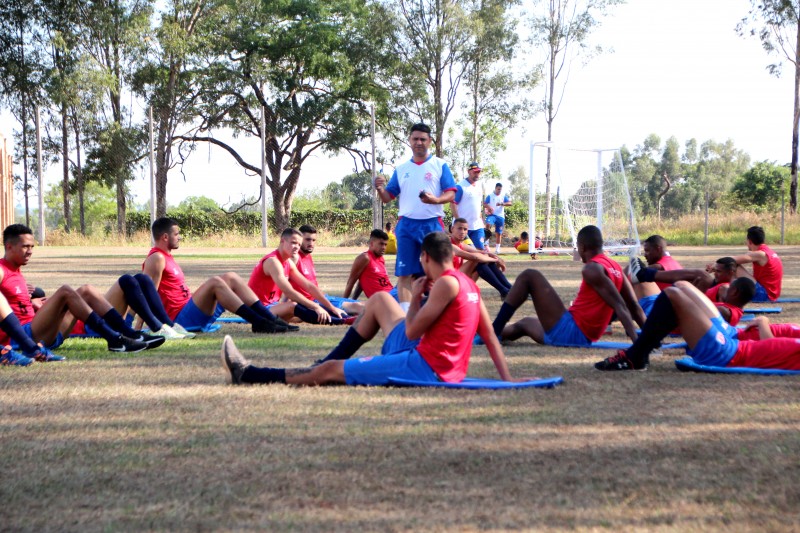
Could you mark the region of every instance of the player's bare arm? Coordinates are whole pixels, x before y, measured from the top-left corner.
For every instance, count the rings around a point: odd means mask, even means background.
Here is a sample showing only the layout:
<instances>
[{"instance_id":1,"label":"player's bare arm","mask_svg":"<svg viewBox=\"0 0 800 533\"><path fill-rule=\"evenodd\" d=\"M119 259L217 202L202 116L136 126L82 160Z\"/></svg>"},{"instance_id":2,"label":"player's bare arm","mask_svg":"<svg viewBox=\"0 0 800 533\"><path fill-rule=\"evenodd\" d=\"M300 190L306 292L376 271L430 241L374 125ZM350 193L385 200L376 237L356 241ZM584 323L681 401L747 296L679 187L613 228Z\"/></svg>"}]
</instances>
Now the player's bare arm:
<instances>
[{"instance_id":1,"label":"player's bare arm","mask_svg":"<svg viewBox=\"0 0 800 533\"><path fill-rule=\"evenodd\" d=\"M355 284L360 277L363 271L369 263L369 259L366 254L362 253L357 256L353 262L343 295L344 298L349 298Z\"/></svg>"},{"instance_id":2,"label":"player's bare arm","mask_svg":"<svg viewBox=\"0 0 800 533\"><path fill-rule=\"evenodd\" d=\"M343 314L344 314L342 310L335 307L330 302L319 287L310 281L301 274L294 264L293 265L290 272L290 278L296 283L300 285L317 300L318 303L332 315L342 319Z\"/></svg>"},{"instance_id":3,"label":"player's bare arm","mask_svg":"<svg viewBox=\"0 0 800 533\"><path fill-rule=\"evenodd\" d=\"M157 290L160 285L160 281L166 264L166 260L161 253L152 253L145 261L143 269L143 272L151 278Z\"/></svg>"},{"instance_id":4,"label":"player's bare arm","mask_svg":"<svg viewBox=\"0 0 800 533\"><path fill-rule=\"evenodd\" d=\"M485 344L501 379L507 381L525 381L525 379L515 379L511 376L503 350L493 330L491 320L483 302L481 300L480 305L480 318L477 332Z\"/></svg>"},{"instance_id":5,"label":"player's bare arm","mask_svg":"<svg viewBox=\"0 0 800 533\"><path fill-rule=\"evenodd\" d=\"M429 296L425 305L420 307L422 296L431 281L424 275L413 282L412 287L412 293L411 302L406 317L406 335L410 340L418 339L436 322L447 307L457 295L459 290L458 280L451 276L443 276L436 280L430 288Z\"/></svg>"},{"instance_id":6,"label":"player's bare arm","mask_svg":"<svg viewBox=\"0 0 800 533\"><path fill-rule=\"evenodd\" d=\"M590 263L584 266L582 273L583 278L614 311L618 319L622 324L629 338L634 342L638 336L635 325L630 312L620 292L618 292L612 281L608 277L605 271L601 265L594 263ZM623 276L623 287L625 287L625 280Z\"/></svg>"},{"instance_id":7,"label":"player's bare arm","mask_svg":"<svg viewBox=\"0 0 800 533\"><path fill-rule=\"evenodd\" d=\"M623 280L623 285L620 291L620 293L631 315L632 319L636 322L639 327L643 326L647 318L639 303L634 290L629 280L624 275Z\"/></svg>"},{"instance_id":8,"label":"player's bare arm","mask_svg":"<svg viewBox=\"0 0 800 533\"><path fill-rule=\"evenodd\" d=\"M383 203L387 203L393 200L392 195L385 189L386 185L385 177L381 176L377 176L375 180L375 188L380 198Z\"/></svg>"},{"instance_id":9,"label":"player's bare arm","mask_svg":"<svg viewBox=\"0 0 800 533\"><path fill-rule=\"evenodd\" d=\"M275 257L271 257L263 262L263 272L273 280L278 287L288 298L296 303L301 304L317 312L321 324L329 322L330 318L329 314L318 304L308 299L293 288L285 276L282 264ZM290 278L294 275L299 276L291 278L299 283L300 278L305 279L296 268L293 263L290 263Z\"/></svg>"},{"instance_id":10,"label":"player's bare arm","mask_svg":"<svg viewBox=\"0 0 800 533\"><path fill-rule=\"evenodd\" d=\"M450 203L454 200L455 196L455 190L449 190L444 192L439 196L434 196L429 192L425 192L420 194L420 202L433 205Z\"/></svg>"}]
</instances>

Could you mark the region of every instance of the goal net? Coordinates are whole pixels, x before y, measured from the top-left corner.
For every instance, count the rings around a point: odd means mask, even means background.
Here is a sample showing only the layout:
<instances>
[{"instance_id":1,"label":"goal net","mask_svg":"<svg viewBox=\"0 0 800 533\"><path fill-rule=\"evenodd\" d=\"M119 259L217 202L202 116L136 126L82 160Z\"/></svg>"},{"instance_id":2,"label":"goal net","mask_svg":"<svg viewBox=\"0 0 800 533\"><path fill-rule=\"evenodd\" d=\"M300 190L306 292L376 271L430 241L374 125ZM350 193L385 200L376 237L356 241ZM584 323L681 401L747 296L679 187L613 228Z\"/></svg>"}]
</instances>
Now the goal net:
<instances>
[{"instance_id":1,"label":"goal net","mask_svg":"<svg viewBox=\"0 0 800 533\"><path fill-rule=\"evenodd\" d=\"M531 241L540 240L542 252L554 254L567 253L571 254L576 247L577 234L585 225L595 225L601 229L604 239L604 249L613 255L638 255L640 242L624 167L619 149L584 149L561 146L551 142L532 142L530 150L529 233ZM547 217L546 180L549 156L550 171L550 213Z\"/></svg>"}]
</instances>

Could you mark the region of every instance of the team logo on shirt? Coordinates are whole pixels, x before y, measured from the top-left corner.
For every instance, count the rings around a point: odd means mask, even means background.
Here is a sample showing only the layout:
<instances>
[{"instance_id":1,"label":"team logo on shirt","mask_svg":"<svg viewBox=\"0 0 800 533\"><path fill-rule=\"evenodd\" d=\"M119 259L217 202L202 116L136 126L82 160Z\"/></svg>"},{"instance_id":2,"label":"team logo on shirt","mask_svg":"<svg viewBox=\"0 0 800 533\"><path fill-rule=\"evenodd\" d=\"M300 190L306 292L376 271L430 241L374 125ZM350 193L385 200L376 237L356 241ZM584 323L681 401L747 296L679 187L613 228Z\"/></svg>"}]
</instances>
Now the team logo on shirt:
<instances>
[{"instance_id":1,"label":"team logo on shirt","mask_svg":"<svg viewBox=\"0 0 800 533\"><path fill-rule=\"evenodd\" d=\"M15 289L15 294L21 294L21 290L19 286L16 286Z\"/></svg>"},{"instance_id":2,"label":"team logo on shirt","mask_svg":"<svg viewBox=\"0 0 800 533\"><path fill-rule=\"evenodd\" d=\"M718 344L725 345L726 343L726 339L725 335L721 332L718 331L716 335L716 341Z\"/></svg>"},{"instance_id":3,"label":"team logo on shirt","mask_svg":"<svg viewBox=\"0 0 800 533\"><path fill-rule=\"evenodd\" d=\"M467 295L467 301L470 303L478 303L479 301L479 294L474 292L468 292Z\"/></svg>"},{"instance_id":4,"label":"team logo on shirt","mask_svg":"<svg viewBox=\"0 0 800 533\"><path fill-rule=\"evenodd\" d=\"M433 176L431 172L427 172L424 177L426 181L431 181L433 180Z\"/></svg>"}]
</instances>

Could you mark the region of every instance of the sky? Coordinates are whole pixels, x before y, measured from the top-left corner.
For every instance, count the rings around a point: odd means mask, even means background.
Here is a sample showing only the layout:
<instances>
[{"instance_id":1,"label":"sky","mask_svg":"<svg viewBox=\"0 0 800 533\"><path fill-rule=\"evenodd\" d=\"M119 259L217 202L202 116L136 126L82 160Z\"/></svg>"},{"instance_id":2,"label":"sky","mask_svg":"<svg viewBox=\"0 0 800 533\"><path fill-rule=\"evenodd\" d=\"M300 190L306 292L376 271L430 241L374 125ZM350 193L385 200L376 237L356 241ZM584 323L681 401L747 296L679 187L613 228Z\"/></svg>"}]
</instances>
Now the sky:
<instances>
[{"instance_id":1,"label":"sky","mask_svg":"<svg viewBox=\"0 0 800 533\"><path fill-rule=\"evenodd\" d=\"M768 73L765 66L776 60L766 54L756 38L738 36L733 28L748 12L750 0L628 0L627 4L615 6L592 37L591 41L613 50L584 63L573 64L562 107L554 125L554 139L562 145L581 147L635 147L653 132L664 140L674 135L682 146L689 139L723 141L730 139L754 161L769 160L783 164L790 161L793 94L793 71L788 62L780 79ZM261 178L248 175L222 150L201 145L181 171L172 170L167 187L167 202L174 206L187 196L208 196L224 205L258 193ZM496 162L505 177L519 166L528 167L530 142L546 140L545 118L538 114L508 134L508 149L497 155ZM350 156L331 157L321 154L311 158L303 168L299 190L319 189L354 170ZM145 171L131 186L138 203L149 199L149 174ZM237 147L247 146L248 160L258 164L258 139L238 138ZM10 139L12 128L19 127L7 112L0 115L0 133ZM59 180L57 169L46 176L48 183Z\"/></svg>"}]
</instances>

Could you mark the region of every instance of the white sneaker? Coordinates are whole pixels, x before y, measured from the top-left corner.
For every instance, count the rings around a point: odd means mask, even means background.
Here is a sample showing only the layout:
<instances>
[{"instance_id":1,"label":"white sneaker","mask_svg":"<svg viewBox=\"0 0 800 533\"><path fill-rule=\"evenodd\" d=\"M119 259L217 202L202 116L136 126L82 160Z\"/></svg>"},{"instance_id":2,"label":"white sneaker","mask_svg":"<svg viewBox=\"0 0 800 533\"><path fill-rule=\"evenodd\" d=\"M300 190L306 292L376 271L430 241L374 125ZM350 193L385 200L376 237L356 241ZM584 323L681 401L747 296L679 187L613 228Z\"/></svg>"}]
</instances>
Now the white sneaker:
<instances>
[{"instance_id":1,"label":"white sneaker","mask_svg":"<svg viewBox=\"0 0 800 533\"><path fill-rule=\"evenodd\" d=\"M187 337L174 329L166 324L163 324L162 328L152 333L152 335L164 337L167 340L174 340L183 339Z\"/></svg>"},{"instance_id":2,"label":"white sneaker","mask_svg":"<svg viewBox=\"0 0 800 533\"><path fill-rule=\"evenodd\" d=\"M178 333L182 335L187 339L191 339L196 337L196 333L190 332L188 331L182 326L176 322L175 322L173 327L171 328L173 329Z\"/></svg>"}]
</instances>

